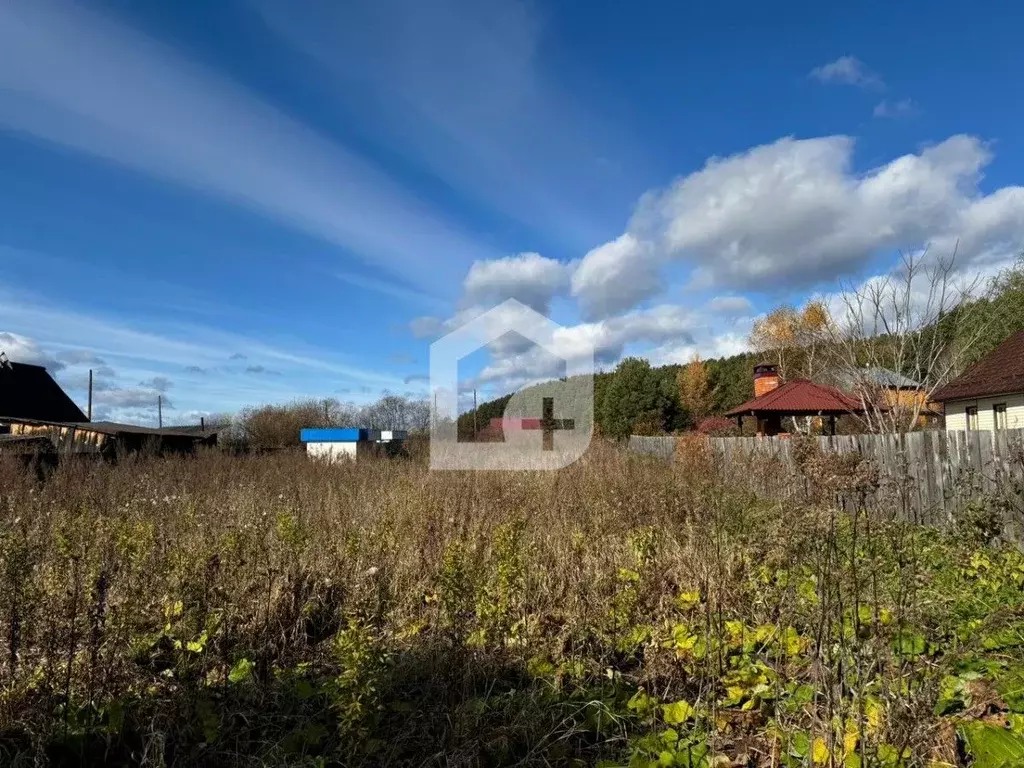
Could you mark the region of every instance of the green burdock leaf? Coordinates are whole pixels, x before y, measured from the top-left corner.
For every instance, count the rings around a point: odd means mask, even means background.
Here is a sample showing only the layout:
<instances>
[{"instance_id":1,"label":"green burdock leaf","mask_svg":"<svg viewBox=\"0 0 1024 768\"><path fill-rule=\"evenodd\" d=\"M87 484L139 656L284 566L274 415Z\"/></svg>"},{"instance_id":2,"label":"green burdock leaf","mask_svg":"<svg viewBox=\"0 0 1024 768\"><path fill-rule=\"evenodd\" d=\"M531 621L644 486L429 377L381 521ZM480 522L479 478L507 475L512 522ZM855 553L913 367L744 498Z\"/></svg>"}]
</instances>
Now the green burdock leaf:
<instances>
[{"instance_id":1,"label":"green burdock leaf","mask_svg":"<svg viewBox=\"0 0 1024 768\"><path fill-rule=\"evenodd\" d=\"M688 611L696 607L700 602L701 596L698 590L686 591L679 594L676 599L676 606L681 610Z\"/></svg>"},{"instance_id":2,"label":"green burdock leaf","mask_svg":"<svg viewBox=\"0 0 1024 768\"><path fill-rule=\"evenodd\" d=\"M186 643L186 650L193 653L200 653L204 650L205 646L208 641L208 633L205 629L197 639Z\"/></svg>"},{"instance_id":3,"label":"green burdock leaf","mask_svg":"<svg viewBox=\"0 0 1024 768\"><path fill-rule=\"evenodd\" d=\"M658 704L658 700L651 696L641 689L636 691L636 693L631 697L627 703L627 708L642 717L652 714Z\"/></svg>"},{"instance_id":4,"label":"green burdock leaf","mask_svg":"<svg viewBox=\"0 0 1024 768\"><path fill-rule=\"evenodd\" d=\"M940 680L939 693L934 710L934 715L941 716L963 709L965 705L965 691L962 680L956 676L948 675Z\"/></svg>"},{"instance_id":5,"label":"green burdock leaf","mask_svg":"<svg viewBox=\"0 0 1024 768\"><path fill-rule=\"evenodd\" d=\"M1017 627L1009 627L988 635L982 638L982 647L986 650L1000 650L1024 646L1024 633L1019 626Z\"/></svg>"},{"instance_id":6,"label":"green burdock leaf","mask_svg":"<svg viewBox=\"0 0 1024 768\"><path fill-rule=\"evenodd\" d=\"M1024 667L1011 667L1006 673L995 676L994 685L1010 711L1017 713L1024 713Z\"/></svg>"},{"instance_id":7,"label":"green burdock leaf","mask_svg":"<svg viewBox=\"0 0 1024 768\"><path fill-rule=\"evenodd\" d=\"M1024 764L1024 738L1000 727L982 722L975 721L962 724L959 730L967 751L974 759L973 768L1018 768Z\"/></svg>"},{"instance_id":8,"label":"green burdock leaf","mask_svg":"<svg viewBox=\"0 0 1024 768\"><path fill-rule=\"evenodd\" d=\"M686 700L681 700L670 704L667 704L662 707L664 720L667 724L674 725L683 723L692 718L695 713L695 709Z\"/></svg>"},{"instance_id":9,"label":"green burdock leaf","mask_svg":"<svg viewBox=\"0 0 1024 768\"><path fill-rule=\"evenodd\" d=\"M229 681L233 684L241 683L250 679L252 675L252 662L245 657L236 662L230 671L228 677Z\"/></svg>"},{"instance_id":10,"label":"green burdock leaf","mask_svg":"<svg viewBox=\"0 0 1024 768\"><path fill-rule=\"evenodd\" d=\"M909 657L920 656L926 651L926 641L923 635L907 631L903 631L896 636L893 641L893 646L895 651L902 656Z\"/></svg>"}]
</instances>

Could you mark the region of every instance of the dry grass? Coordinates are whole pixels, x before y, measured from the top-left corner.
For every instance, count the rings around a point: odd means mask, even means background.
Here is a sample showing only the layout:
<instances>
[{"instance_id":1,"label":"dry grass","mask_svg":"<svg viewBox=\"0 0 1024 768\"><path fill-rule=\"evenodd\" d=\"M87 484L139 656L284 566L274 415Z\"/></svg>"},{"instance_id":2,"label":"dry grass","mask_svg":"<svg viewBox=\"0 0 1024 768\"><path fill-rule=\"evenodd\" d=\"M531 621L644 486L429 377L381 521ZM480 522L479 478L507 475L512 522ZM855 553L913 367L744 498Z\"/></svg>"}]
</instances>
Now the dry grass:
<instances>
[{"instance_id":1,"label":"dry grass","mask_svg":"<svg viewBox=\"0 0 1024 768\"><path fill-rule=\"evenodd\" d=\"M897 765L958 760L957 719L989 697L972 719L985 723L1014 709L993 667L970 679L989 686L973 698L943 690L969 660L1004 663L1020 634L1024 562L1016 550L988 547L856 513L843 516L816 503L769 503L727 488L700 450L676 466L599 447L566 471L533 473L430 473L419 458L324 466L297 454L125 462L118 466L66 464L43 484L13 465L0 466L0 682L0 764L293 765L590 765L603 758L615 764L737 765ZM1010 639L992 651L982 641L1008 630Z\"/></svg>"}]
</instances>

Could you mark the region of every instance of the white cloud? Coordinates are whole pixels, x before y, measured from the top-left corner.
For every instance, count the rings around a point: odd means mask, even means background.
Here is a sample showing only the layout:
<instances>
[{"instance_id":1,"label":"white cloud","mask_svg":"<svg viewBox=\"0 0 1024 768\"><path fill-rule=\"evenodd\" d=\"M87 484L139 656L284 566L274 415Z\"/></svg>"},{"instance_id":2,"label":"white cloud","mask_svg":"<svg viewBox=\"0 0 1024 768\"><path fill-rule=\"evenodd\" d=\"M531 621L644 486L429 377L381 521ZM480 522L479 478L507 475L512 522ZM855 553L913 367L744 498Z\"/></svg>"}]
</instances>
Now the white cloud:
<instances>
[{"instance_id":1,"label":"white cloud","mask_svg":"<svg viewBox=\"0 0 1024 768\"><path fill-rule=\"evenodd\" d=\"M813 298L823 301L833 319L842 327L856 329L869 335L885 332L886 328L917 328L934 323L940 314L945 313L961 301L983 297L992 286L992 281L1017 264L1016 257L1004 255L990 261L967 263L950 258L948 253L931 250L908 255L914 264L913 274L908 272L906 262L902 261L889 271L854 282L846 282L830 292L815 294Z\"/></svg>"},{"instance_id":2,"label":"white cloud","mask_svg":"<svg viewBox=\"0 0 1024 768\"><path fill-rule=\"evenodd\" d=\"M659 273L663 260L650 242L627 233L588 252L577 267L572 277L571 293L579 302L584 317L591 319L605 318L632 307L663 290L663 281Z\"/></svg>"},{"instance_id":3,"label":"white cloud","mask_svg":"<svg viewBox=\"0 0 1024 768\"><path fill-rule=\"evenodd\" d=\"M1024 247L1024 186L1003 187L989 195L977 198L957 212L955 220L945 234L933 239L931 247L946 255L956 249L963 263L984 267L1003 262L1020 253Z\"/></svg>"},{"instance_id":4,"label":"white cloud","mask_svg":"<svg viewBox=\"0 0 1024 768\"><path fill-rule=\"evenodd\" d=\"M652 365L657 366L676 364L680 365L690 362L695 354L706 360L733 356L749 351L748 332L728 331L690 343L680 344L671 343L663 345L646 355Z\"/></svg>"},{"instance_id":5,"label":"white cloud","mask_svg":"<svg viewBox=\"0 0 1024 768\"><path fill-rule=\"evenodd\" d=\"M724 295L712 298L708 304L708 309L712 312L721 314L732 315L753 312L753 307L750 301L746 296L738 295Z\"/></svg>"},{"instance_id":6,"label":"white cloud","mask_svg":"<svg viewBox=\"0 0 1024 768\"><path fill-rule=\"evenodd\" d=\"M54 356L44 351L35 340L10 332L0 332L0 352L5 353L8 359L12 362L43 366L53 373L65 368L65 364Z\"/></svg>"},{"instance_id":7,"label":"white cloud","mask_svg":"<svg viewBox=\"0 0 1024 768\"><path fill-rule=\"evenodd\" d=\"M531 309L545 315L549 314L551 301L557 295L564 293L568 287L572 267L534 253L527 253L501 259L477 262L473 264L463 283L463 293L458 311L451 317L445 320L432 316L415 317L408 326L416 338L433 338L451 332L493 309L497 310L488 315L488 323L498 328L515 326L515 316ZM528 340L515 334L506 334L487 345L495 355L508 355L524 351L531 346ZM506 306L504 302L511 298L521 303Z\"/></svg>"},{"instance_id":8,"label":"white cloud","mask_svg":"<svg viewBox=\"0 0 1024 768\"><path fill-rule=\"evenodd\" d=\"M905 98L894 102L883 100L874 107L873 116L881 118L900 118L913 116L919 112L918 107L914 100L909 98Z\"/></svg>"},{"instance_id":9,"label":"white cloud","mask_svg":"<svg viewBox=\"0 0 1024 768\"><path fill-rule=\"evenodd\" d=\"M549 351L535 346L509 354L499 355L479 374L478 383L500 383L507 388L538 379L558 375L564 360L576 360L592 351L597 363L615 363L622 355L627 345L638 343L660 344L670 341L693 341L693 330L699 325L698 317L682 306L662 305L600 321L568 326L555 331Z\"/></svg>"},{"instance_id":10,"label":"white cloud","mask_svg":"<svg viewBox=\"0 0 1024 768\"><path fill-rule=\"evenodd\" d=\"M845 84L863 87L884 87L884 83L879 75L867 68L865 64L854 56L846 55L824 65L815 68L809 73L811 77L823 83Z\"/></svg>"},{"instance_id":11,"label":"white cloud","mask_svg":"<svg viewBox=\"0 0 1024 768\"><path fill-rule=\"evenodd\" d=\"M350 250L413 285L442 292L448 289L471 260L492 255L491 250L458 230L371 165L270 106L236 84L187 61L174 50L88 10L85 5L38 0L10 0L4 4L0 36L0 125L188 186L266 214L290 226Z\"/></svg>"},{"instance_id":12,"label":"white cloud","mask_svg":"<svg viewBox=\"0 0 1024 768\"><path fill-rule=\"evenodd\" d=\"M659 266L669 258L692 267L692 287L726 286L735 290L798 290L859 272L865 262L884 253L921 248L928 244L948 252L959 239L960 258L967 263L996 259L1024 244L1024 187L1006 187L985 195L979 188L982 169L992 160L988 147L976 137L957 136L859 175L852 170L853 139L838 136L805 140L785 139L725 158L712 158L703 168L674 182L668 189L643 196L627 234L587 254L573 277L573 293L587 312L606 315L633 305L659 291Z\"/></svg>"},{"instance_id":13,"label":"white cloud","mask_svg":"<svg viewBox=\"0 0 1024 768\"><path fill-rule=\"evenodd\" d=\"M568 286L570 270L568 266L554 259L544 257L536 253L524 253L500 259L474 262L463 283L464 302L469 305L485 304L495 306L510 298L514 298L541 313L547 314L553 297L565 291Z\"/></svg>"}]
</instances>

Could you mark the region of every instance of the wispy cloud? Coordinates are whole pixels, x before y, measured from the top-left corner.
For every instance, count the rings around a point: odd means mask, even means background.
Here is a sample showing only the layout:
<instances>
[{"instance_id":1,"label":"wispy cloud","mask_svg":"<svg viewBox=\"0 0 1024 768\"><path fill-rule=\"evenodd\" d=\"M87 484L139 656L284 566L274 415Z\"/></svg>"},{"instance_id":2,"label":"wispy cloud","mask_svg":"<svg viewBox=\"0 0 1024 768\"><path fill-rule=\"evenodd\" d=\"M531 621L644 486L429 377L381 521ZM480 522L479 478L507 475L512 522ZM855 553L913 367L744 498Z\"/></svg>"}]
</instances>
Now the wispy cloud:
<instances>
[{"instance_id":1,"label":"wispy cloud","mask_svg":"<svg viewBox=\"0 0 1024 768\"><path fill-rule=\"evenodd\" d=\"M884 88L884 82L879 75L867 67L864 63L854 56L846 55L826 64L814 68L810 73L810 77L823 83L852 85L865 88Z\"/></svg>"},{"instance_id":2,"label":"wispy cloud","mask_svg":"<svg viewBox=\"0 0 1024 768\"><path fill-rule=\"evenodd\" d=\"M173 382L168 378L164 376L155 376L151 379L139 382L139 386L145 388L154 390L161 393L165 393L173 386Z\"/></svg>"},{"instance_id":3,"label":"wispy cloud","mask_svg":"<svg viewBox=\"0 0 1024 768\"><path fill-rule=\"evenodd\" d=\"M387 281L372 277L344 271L337 271L333 273L337 279L360 289L376 293L406 302L412 302L420 305L436 307L443 306L441 299L422 291L418 291L393 281Z\"/></svg>"},{"instance_id":4,"label":"wispy cloud","mask_svg":"<svg viewBox=\"0 0 1024 768\"><path fill-rule=\"evenodd\" d=\"M750 300L746 296L740 295L724 295L712 298L708 303L708 310L712 312L727 315L735 315L753 312L753 307Z\"/></svg>"},{"instance_id":5,"label":"wispy cloud","mask_svg":"<svg viewBox=\"0 0 1024 768\"><path fill-rule=\"evenodd\" d=\"M514 0L381 0L359 3L325 3L314 0L252 0L272 30L317 62L330 77L338 110L350 121L362 125L367 137L384 138L390 151L397 151L473 201L580 248L605 233L607 215L621 210L630 188L627 174L635 168L638 155L624 129L615 126L614 106L585 105L546 69L541 54L544 20L536 4Z\"/></svg>"},{"instance_id":6,"label":"wispy cloud","mask_svg":"<svg viewBox=\"0 0 1024 768\"><path fill-rule=\"evenodd\" d=\"M66 307L50 307L32 297L10 295L0 290L0 329L35 340L41 348L51 350L55 360L66 350L89 350L90 354L110 361L119 369L132 368L160 376L162 367L177 372L189 366L212 370L234 353L236 359L260 361L254 364L308 377L326 377L369 383L378 386L397 386L402 378L351 364L334 352L309 345L297 339L291 340L287 348L210 327L193 324L163 325L158 328L148 328L138 322L131 326L121 319L80 312Z\"/></svg>"},{"instance_id":7,"label":"wispy cloud","mask_svg":"<svg viewBox=\"0 0 1024 768\"><path fill-rule=\"evenodd\" d=\"M261 212L289 226L331 242L417 286L441 289L455 283L470 261L500 255L456 227L367 162L272 107L237 84L193 64L172 49L77 4L45 0L9 0L3 6L0 37L0 125L174 181ZM429 257L444 253L444 260Z\"/></svg>"},{"instance_id":8,"label":"wispy cloud","mask_svg":"<svg viewBox=\"0 0 1024 768\"><path fill-rule=\"evenodd\" d=\"M892 102L887 100L883 100L876 105L873 111L874 116L880 118L901 118L910 117L918 114L919 109L916 103L911 98L907 98Z\"/></svg>"}]
</instances>

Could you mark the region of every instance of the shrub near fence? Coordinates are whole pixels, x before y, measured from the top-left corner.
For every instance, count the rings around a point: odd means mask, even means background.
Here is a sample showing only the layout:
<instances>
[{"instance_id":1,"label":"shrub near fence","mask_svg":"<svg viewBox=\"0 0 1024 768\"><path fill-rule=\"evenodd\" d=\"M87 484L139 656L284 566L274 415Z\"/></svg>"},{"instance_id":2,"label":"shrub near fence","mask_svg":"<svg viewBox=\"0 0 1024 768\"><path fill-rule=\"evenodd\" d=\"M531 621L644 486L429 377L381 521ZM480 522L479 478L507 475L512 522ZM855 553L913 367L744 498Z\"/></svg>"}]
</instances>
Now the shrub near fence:
<instances>
[{"instance_id":1,"label":"shrub near fence","mask_svg":"<svg viewBox=\"0 0 1024 768\"><path fill-rule=\"evenodd\" d=\"M1006 491L1008 487L1024 484L1024 430L994 431L925 431L903 434L826 436L807 438L823 452L856 453L872 461L890 491L897 490L905 506L902 512L912 519L932 523L951 520L958 509L973 499ZM723 438L707 438L709 447L725 471L748 467L751 459L773 459L781 470L796 475L798 469L794 448L802 439L793 437ZM677 441L684 438L632 436L629 442L630 450L667 459L675 458ZM733 472L758 485L757 491L764 492L762 478Z\"/></svg>"}]
</instances>

